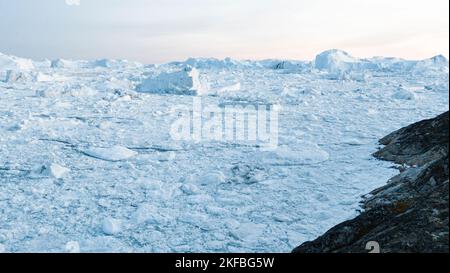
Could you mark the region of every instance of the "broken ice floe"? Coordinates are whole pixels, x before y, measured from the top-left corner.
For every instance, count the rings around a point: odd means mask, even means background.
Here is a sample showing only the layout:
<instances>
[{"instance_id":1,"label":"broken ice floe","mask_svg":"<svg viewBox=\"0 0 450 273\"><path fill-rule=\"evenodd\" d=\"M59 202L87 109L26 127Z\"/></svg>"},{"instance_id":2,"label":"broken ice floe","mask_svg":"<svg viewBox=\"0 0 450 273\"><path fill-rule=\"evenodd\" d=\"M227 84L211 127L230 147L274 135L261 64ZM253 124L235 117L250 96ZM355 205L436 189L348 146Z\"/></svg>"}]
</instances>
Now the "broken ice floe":
<instances>
[{"instance_id":1,"label":"broken ice floe","mask_svg":"<svg viewBox=\"0 0 450 273\"><path fill-rule=\"evenodd\" d=\"M128 148L116 145L116 146L106 148L100 147L94 147L87 149L82 150L81 152L86 155L95 158L107 161L114 161L112 162L119 161L129 159L137 155L138 153L129 149Z\"/></svg>"},{"instance_id":2,"label":"broken ice floe","mask_svg":"<svg viewBox=\"0 0 450 273\"><path fill-rule=\"evenodd\" d=\"M157 155L158 161L164 162L168 162L173 161L176 157L176 153L173 151L167 151L161 152L162 151L158 152L157 151Z\"/></svg>"},{"instance_id":3,"label":"broken ice floe","mask_svg":"<svg viewBox=\"0 0 450 273\"><path fill-rule=\"evenodd\" d=\"M58 179L60 179L64 177L71 170L67 168L55 163L50 163L43 165L39 166L34 170L34 174L42 176L51 177Z\"/></svg>"},{"instance_id":4,"label":"broken ice floe","mask_svg":"<svg viewBox=\"0 0 450 273\"><path fill-rule=\"evenodd\" d=\"M20 58L15 56L11 56L0 53L0 71L11 70L31 70L35 68L32 60L28 59Z\"/></svg>"},{"instance_id":5,"label":"broken ice floe","mask_svg":"<svg viewBox=\"0 0 450 273\"><path fill-rule=\"evenodd\" d=\"M188 195L192 195L200 193L200 191L198 187L194 184L190 183L185 183L187 184L183 184L180 188L181 191Z\"/></svg>"},{"instance_id":6,"label":"broken ice floe","mask_svg":"<svg viewBox=\"0 0 450 273\"><path fill-rule=\"evenodd\" d=\"M291 147L284 145L279 146L275 151L267 152L271 155L264 159L269 163L275 165L298 165L317 164L321 162L327 161L330 157L330 155L316 144L315 143L303 142L301 146Z\"/></svg>"},{"instance_id":7,"label":"broken ice floe","mask_svg":"<svg viewBox=\"0 0 450 273\"><path fill-rule=\"evenodd\" d=\"M80 253L80 246L78 242L76 241L70 241L66 243L65 248L66 252L71 253Z\"/></svg>"},{"instance_id":8,"label":"broken ice floe","mask_svg":"<svg viewBox=\"0 0 450 273\"><path fill-rule=\"evenodd\" d=\"M107 218L103 220L102 225L102 230L105 234L110 235L114 235L121 232L122 228L122 223L120 220L111 218Z\"/></svg>"},{"instance_id":9,"label":"broken ice floe","mask_svg":"<svg viewBox=\"0 0 450 273\"><path fill-rule=\"evenodd\" d=\"M208 186L214 185L218 185L224 183L226 180L226 178L224 174L220 171L212 171L207 173L197 178L197 181L202 185L210 185Z\"/></svg>"},{"instance_id":10,"label":"broken ice floe","mask_svg":"<svg viewBox=\"0 0 450 273\"><path fill-rule=\"evenodd\" d=\"M252 166L245 164L238 164L234 166L233 166L231 170L231 171L233 175L232 182L235 183L252 184L260 182L266 179L267 175L263 167L257 166Z\"/></svg>"},{"instance_id":11,"label":"broken ice floe","mask_svg":"<svg viewBox=\"0 0 450 273\"><path fill-rule=\"evenodd\" d=\"M416 96L412 91L399 87L394 92L392 96L392 98L400 100L415 100L416 98Z\"/></svg>"},{"instance_id":12,"label":"broken ice floe","mask_svg":"<svg viewBox=\"0 0 450 273\"><path fill-rule=\"evenodd\" d=\"M137 86L136 90L140 92L159 93L166 94L189 95L202 95L206 93L207 89L206 84L201 81L199 73L195 68L190 67L186 67L180 71L172 72L163 72L155 77L150 77L142 81L142 83Z\"/></svg>"}]
</instances>

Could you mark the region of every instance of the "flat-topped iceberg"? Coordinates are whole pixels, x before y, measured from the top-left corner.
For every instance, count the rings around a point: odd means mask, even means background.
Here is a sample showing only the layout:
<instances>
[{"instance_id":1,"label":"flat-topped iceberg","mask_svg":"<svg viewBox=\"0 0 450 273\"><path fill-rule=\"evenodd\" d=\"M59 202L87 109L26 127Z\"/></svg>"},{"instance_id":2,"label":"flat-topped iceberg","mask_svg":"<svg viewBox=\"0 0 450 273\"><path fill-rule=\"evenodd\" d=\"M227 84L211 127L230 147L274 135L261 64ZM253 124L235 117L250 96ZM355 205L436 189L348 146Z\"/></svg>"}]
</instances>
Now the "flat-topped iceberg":
<instances>
[{"instance_id":1,"label":"flat-topped iceberg","mask_svg":"<svg viewBox=\"0 0 450 273\"><path fill-rule=\"evenodd\" d=\"M440 55L424 60L406 60L399 58L381 57L377 57L362 59L353 57L348 53L342 50L332 49L323 52L317 55L314 62L314 68L327 72L340 78L343 78L350 73L369 71L374 72L391 72L420 74L433 73L448 73L449 68L448 61L444 56Z\"/></svg>"}]
</instances>

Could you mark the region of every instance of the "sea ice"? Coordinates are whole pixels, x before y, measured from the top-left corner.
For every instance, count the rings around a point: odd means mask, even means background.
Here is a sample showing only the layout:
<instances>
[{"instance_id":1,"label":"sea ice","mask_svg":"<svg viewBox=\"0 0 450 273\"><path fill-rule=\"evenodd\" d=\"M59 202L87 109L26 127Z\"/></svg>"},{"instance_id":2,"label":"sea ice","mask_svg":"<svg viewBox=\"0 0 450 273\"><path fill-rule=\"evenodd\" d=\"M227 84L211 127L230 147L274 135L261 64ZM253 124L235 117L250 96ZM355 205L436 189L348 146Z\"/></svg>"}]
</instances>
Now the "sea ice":
<instances>
[{"instance_id":1,"label":"sea ice","mask_svg":"<svg viewBox=\"0 0 450 273\"><path fill-rule=\"evenodd\" d=\"M315 68L322 70L327 70L331 72L341 72L351 68L352 64L357 63L358 60L351 56L346 52L340 50L334 49L323 52L316 56L315 63Z\"/></svg>"},{"instance_id":2,"label":"sea ice","mask_svg":"<svg viewBox=\"0 0 450 273\"><path fill-rule=\"evenodd\" d=\"M396 89L392 97L395 99L404 100L413 100L416 98L415 94L411 91L407 90L403 88L399 88L397 89Z\"/></svg>"},{"instance_id":3,"label":"sea ice","mask_svg":"<svg viewBox=\"0 0 450 273\"><path fill-rule=\"evenodd\" d=\"M35 68L32 60L28 59L20 58L13 56L11 56L0 53L0 73L1 71L12 70L31 70Z\"/></svg>"},{"instance_id":4,"label":"sea ice","mask_svg":"<svg viewBox=\"0 0 450 273\"><path fill-rule=\"evenodd\" d=\"M194 184L189 183L187 184L183 184L180 188L185 194L190 195L198 194L200 191L198 187Z\"/></svg>"},{"instance_id":5,"label":"sea ice","mask_svg":"<svg viewBox=\"0 0 450 273\"><path fill-rule=\"evenodd\" d=\"M218 185L225 182L226 177L225 176L221 171L213 171L203 175L198 178L198 182L202 185L206 185L210 186L214 185Z\"/></svg>"},{"instance_id":6,"label":"sea ice","mask_svg":"<svg viewBox=\"0 0 450 273\"><path fill-rule=\"evenodd\" d=\"M205 84L200 80L200 76L198 70L194 68L190 67L184 67L181 71L171 72L161 72L158 76L145 79L141 84L137 86L136 90L140 92L161 93L167 94L190 95L201 95L206 92L206 88Z\"/></svg>"},{"instance_id":7,"label":"sea ice","mask_svg":"<svg viewBox=\"0 0 450 273\"><path fill-rule=\"evenodd\" d=\"M66 242L65 248L66 252L71 253L80 253L80 247L78 242L76 241L71 241L67 243Z\"/></svg>"},{"instance_id":8,"label":"sea ice","mask_svg":"<svg viewBox=\"0 0 450 273\"><path fill-rule=\"evenodd\" d=\"M290 164L315 164L329 160L329 154L318 146L317 144L305 142L300 145L296 147L282 146L278 147L275 152L267 152L273 155L269 159L271 162L273 159L280 160L285 163Z\"/></svg>"},{"instance_id":9,"label":"sea ice","mask_svg":"<svg viewBox=\"0 0 450 273\"><path fill-rule=\"evenodd\" d=\"M137 155L138 153L127 148L122 146L117 145L115 146L106 148L100 147L94 147L81 151L85 154L94 158L95 158L107 161L120 161L128 159L133 157Z\"/></svg>"},{"instance_id":10,"label":"sea ice","mask_svg":"<svg viewBox=\"0 0 450 273\"><path fill-rule=\"evenodd\" d=\"M132 218L135 223L137 224L148 223L153 224L157 224L161 222L161 219L157 213L157 208L156 208L151 204L143 204L139 206L139 207L134 213Z\"/></svg>"},{"instance_id":11,"label":"sea ice","mask_svg":"<svg viewBox=\"0 0 450 273\"><path fill-rule=\"evenodd\" d=\"M0 209L0 220L0 240L3 250L17 252L53 252L77 250L76 241L82 252L287 252L304 241L313 239L333 226L358 214L361 196L385 184L388 179L398 173L390 163L374 160L370 155L379 148L378 140L392 131L422 119L431 118L448 110L448 61L441 56L419 61L380 57L360 59L338 50L331 50L312 61L269 60L255 61L200 59L157 65L144 65L118 60L63 60L38 62L0 54L0 182ZM173 122L179 118L178 108L192 109L193 97L184 95L202 95L202 106L231 106L282 105L278 118L278 149L267 151L259 149L260 145L228 139L195 142L171 140L170 134ZM144 86L144 92L134 91Z\"/></svg>"},{"instance_id":12,"label":"sea ice","mask_svg":"<svg viewBox=\"0 0 450 273\"><path fill-rule=\"evenodd\" d=\"M157 153L158 161L165 162L169 161L169 162L174 160L176 157L176 153L173 151L169 151L167 152L159 152Z\"/></svg>"},{"instance_id":13,"label":"sea ice","mask_svg":"<svg viewBox=\"0 0 450 273\"><path fill-rule=\"evenodd\" d=\"M107 235L114 235L121 232L122 226L122 222L119 220L111 218L107 218L103 220L102 225L102 231Z\"/></svg>"},{"instance_id":14,"label":"sea ice","mask_svg":"<svg viewBox=\"0 0 450 273\"><path fill-rule=\"evenodd\" d=\"M71 170L67 168L55 163L51 163L49 164L43 165L41 166L36 170L37 174L41 175L55 178L59 179L64 177L64 176Z\"/></svg>"}]
</instances>

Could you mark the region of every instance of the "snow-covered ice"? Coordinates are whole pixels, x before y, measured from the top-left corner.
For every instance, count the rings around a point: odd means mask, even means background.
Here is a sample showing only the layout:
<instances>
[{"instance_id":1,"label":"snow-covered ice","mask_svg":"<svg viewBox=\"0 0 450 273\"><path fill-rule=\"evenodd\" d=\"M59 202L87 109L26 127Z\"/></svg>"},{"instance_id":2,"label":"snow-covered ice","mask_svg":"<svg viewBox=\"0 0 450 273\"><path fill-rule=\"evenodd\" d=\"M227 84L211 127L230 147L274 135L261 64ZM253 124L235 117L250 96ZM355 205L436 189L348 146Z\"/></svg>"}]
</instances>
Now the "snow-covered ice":
<instances>
[{"instance_id":1,"label":"snow-covered ice","mask_svg":"<svg viewBox=\"0 0 450 273\"><path fill-rule=\"evenodd\" d=\"M115 145L117 146L103 148L105 147L95 147L84 150L82 152L87 155L95 158L104 160L109 161L119 161L128 159L137 155L137 152L131 150L121 146Z\"/></svg>"},{"instance_id":2,"label":"snow-covered ice","mask_svg":"<svg viewBox=\"0 0 450 273\"><path fill-rule=\"evenodd\" d=\"M67 243L66 244L65 248L68 253L80 253L80 247L78 242L74 241L71 241Z\"/></svg>"},{"instance_id":3,"label":"snow-covered ice","mask_svg":"<svg viewBox=\"0 0 450 273\"><path fill-rule=\"evenodd\" d=\"M414 92L409 90L407 90L403 88L398 88L394 93L392 97L395 99L404 100L413 100L416 98Z\"/></svg>"},{"instance_id":4,"label":"snow-covered ice","mask_svg":"<svg viewBox=\"0 0 450 273\"><path fill-rule=\"evenodd\" d=\"M58 164L54 163L49 163L51 164L48 164L38 167L37 172L42 175L51 177L59 179L64 177L70 170Z\"/></svg>"},{"instance_id":5,"label":"snow-covered ice","mask_svg":"<svg viewBox=\"0 0 450 273\"><path fill-rule=\"evenodd\" d=\"M199 77L199 73L197 69L187 66L179 71L171 72L169 73L163 72L155 77L150 77L145 79L142 83L137 86L137 90L141 92L164 93L170 94L191 95L200 95L204 93L207 87L202 83Z\"/></svg>"},{"instance_id":6,"label":"snow-covered ice","mask_svg":"<svg viewBox=\"0 0 450 273\"><path fill-rule=\"evenodd\" d=\"M357 215L361 196L382 185L397 172L390 163L376 160L370 155L377 150L379 139L392 131L416 121L434 116L448 110L448 61L441 56L415 61L381 57L361 59L339 50L330 50L318 55L314 61L274 60L252 61L196 59L160 65L146 65L120 60L70 60L36 61L0 54L0 251L21 252L33 251L56 252L287 252L304 241L313 239L338 223ZM171 126L179 117L178 107L192 109L193 96L200 96L204 106L251 105L279 105L279 147L266 152L253 143L230 140L175 141L171 137Z\"/></svg>"},{"instance_id":7,"label":"snow-covered ice","mask_svg":"<svg viewBox=\"0 0 450 273\"><path fill-rule=\"evenodd\" d=\"M116 234L120 232L122 228L122 224L120 220L109 218L107 218L103 220L102 225L102 230L105 234L109 235L113 235Z\"/></svg>"}]
</instances>

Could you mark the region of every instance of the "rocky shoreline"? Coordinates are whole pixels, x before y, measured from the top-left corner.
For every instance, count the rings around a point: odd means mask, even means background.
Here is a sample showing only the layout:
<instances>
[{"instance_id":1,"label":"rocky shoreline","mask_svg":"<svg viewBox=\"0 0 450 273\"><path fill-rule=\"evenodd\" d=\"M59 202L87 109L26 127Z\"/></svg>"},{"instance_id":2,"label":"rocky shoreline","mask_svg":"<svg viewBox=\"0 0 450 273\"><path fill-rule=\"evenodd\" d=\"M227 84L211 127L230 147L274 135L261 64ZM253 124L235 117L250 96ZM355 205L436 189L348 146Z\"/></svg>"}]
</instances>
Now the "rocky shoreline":
<instances>
[{"instance_id":1,"label":"rocky shoreline","mask_svg":"<svg viewBox=\"0 0 450 273\"><path fill-rule=\"evenodd\" d=\"M373 155L378 159L391 161L402 165L400 174L389 180L387 185L377 189L365 196L362 206L365 211L356 218L337 225L320 237L311 242L307 242L294 249L293 253L365 253L370 252L393 253L449 253L449 181L448 158L449 113L447 112L435 118L419 122L398 130L379 141L384 147Z\"/></svg>"}]
</instances>

